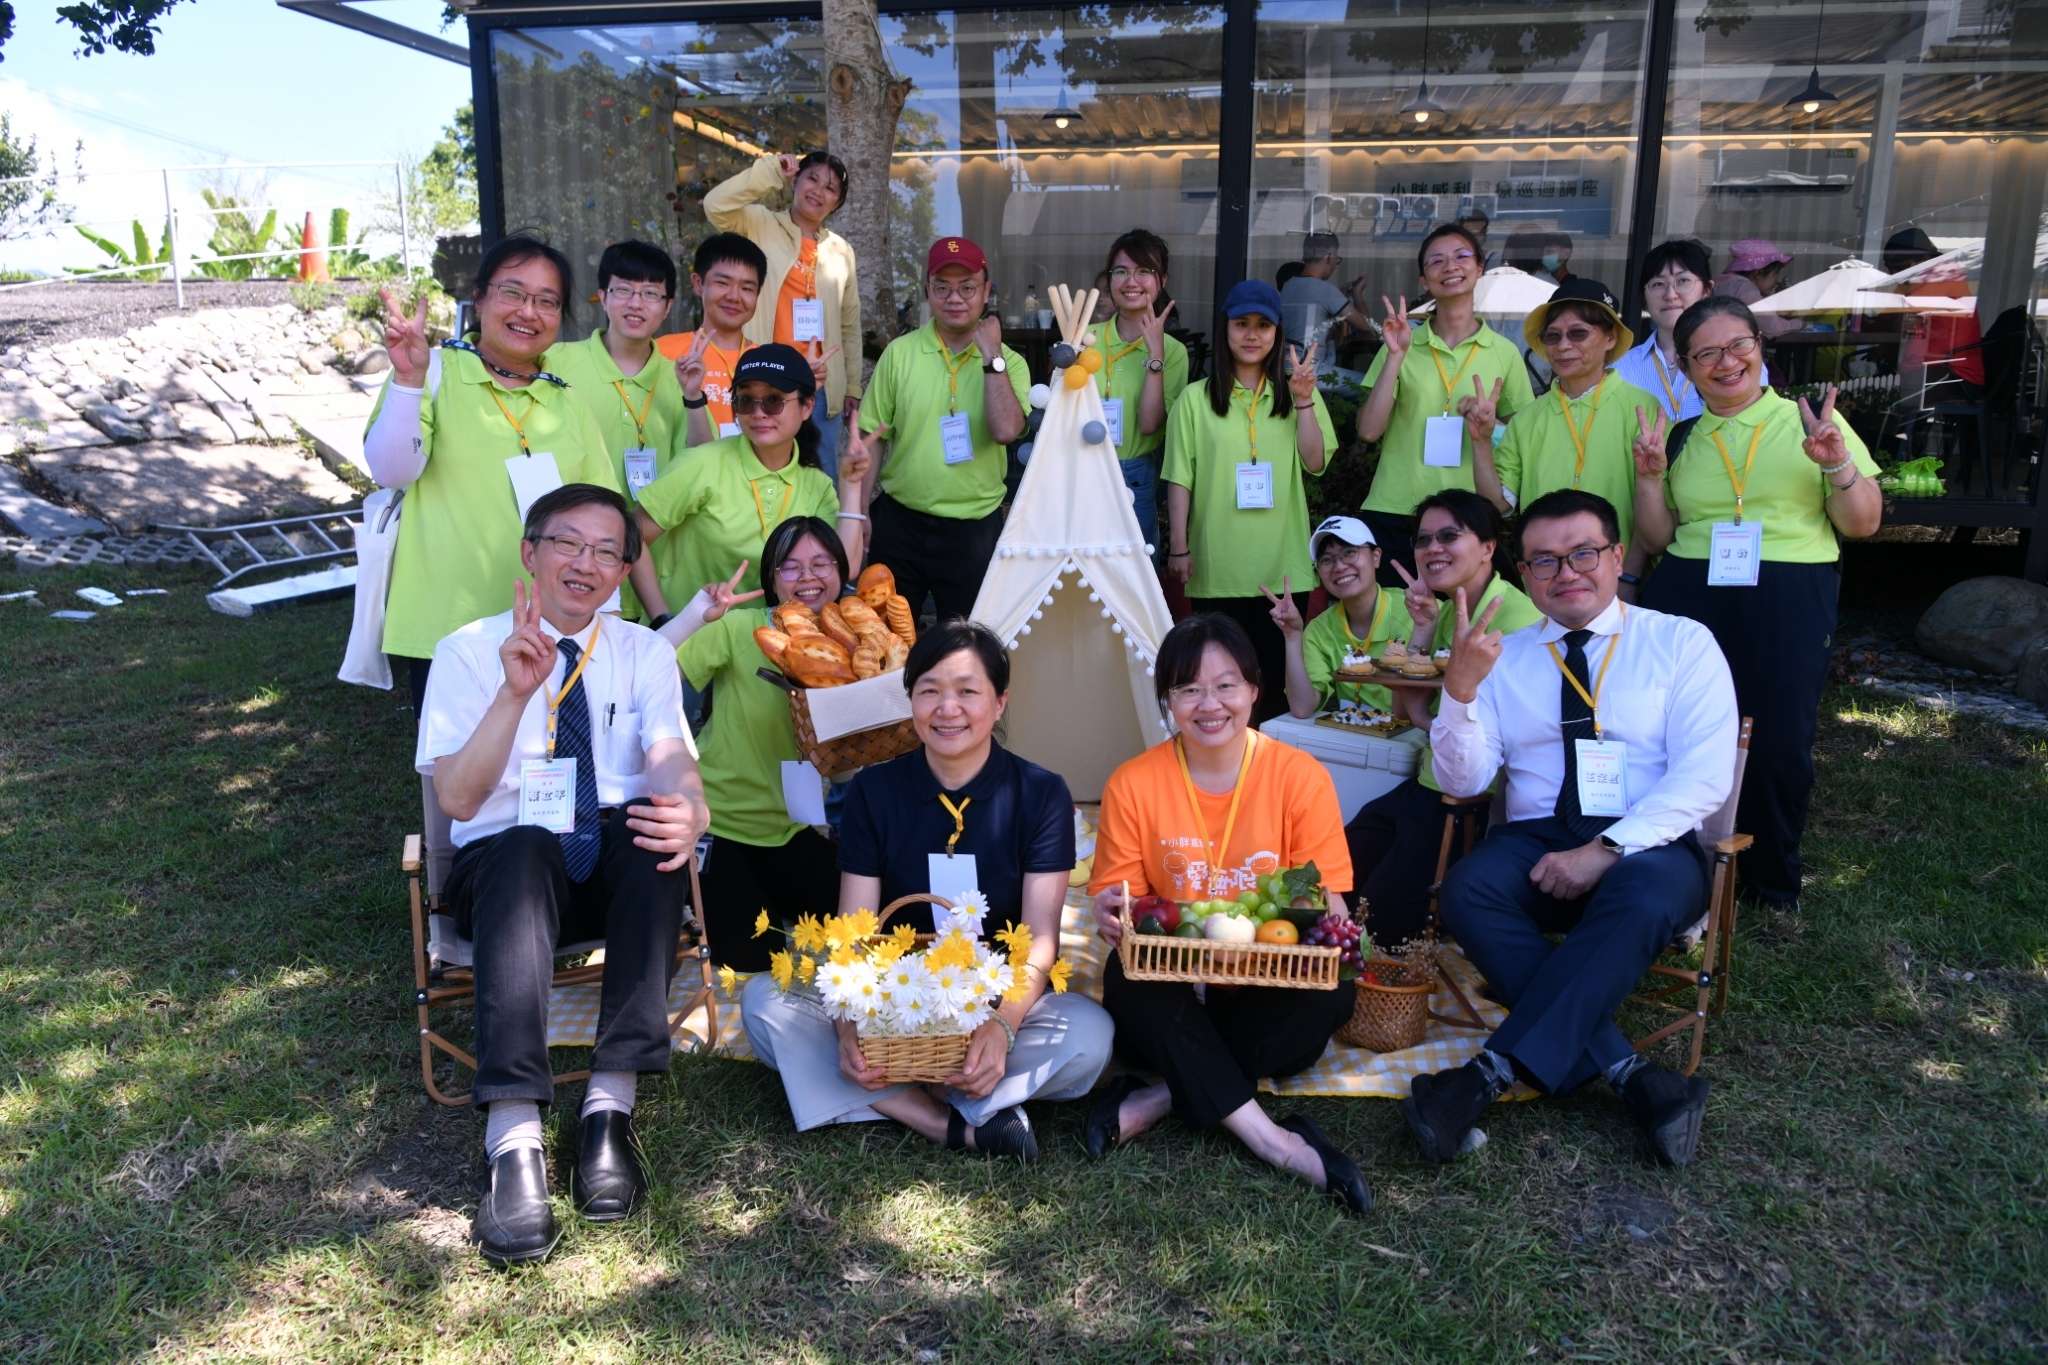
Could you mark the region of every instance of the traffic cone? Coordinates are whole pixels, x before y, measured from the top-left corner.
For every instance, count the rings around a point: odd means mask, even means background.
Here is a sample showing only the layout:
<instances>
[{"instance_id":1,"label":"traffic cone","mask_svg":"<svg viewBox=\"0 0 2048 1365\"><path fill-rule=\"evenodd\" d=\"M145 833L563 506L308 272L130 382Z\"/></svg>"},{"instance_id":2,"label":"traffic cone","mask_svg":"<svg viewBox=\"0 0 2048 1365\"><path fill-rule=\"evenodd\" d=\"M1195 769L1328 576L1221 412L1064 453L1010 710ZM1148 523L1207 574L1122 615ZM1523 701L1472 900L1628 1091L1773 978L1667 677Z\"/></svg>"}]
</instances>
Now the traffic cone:
<instances>
[{"instance_id":1,"label":"traffic cone","mask_svg":"<svg viewBox=\"0 0 2048 1365\"><path fill-rule=\"evenodd\" d=\"M320 240L320 236L312 211L306 214L302 235L302 247L299 276L301 282L331 282L327 254Z\"/></svg>"}]
</instances>

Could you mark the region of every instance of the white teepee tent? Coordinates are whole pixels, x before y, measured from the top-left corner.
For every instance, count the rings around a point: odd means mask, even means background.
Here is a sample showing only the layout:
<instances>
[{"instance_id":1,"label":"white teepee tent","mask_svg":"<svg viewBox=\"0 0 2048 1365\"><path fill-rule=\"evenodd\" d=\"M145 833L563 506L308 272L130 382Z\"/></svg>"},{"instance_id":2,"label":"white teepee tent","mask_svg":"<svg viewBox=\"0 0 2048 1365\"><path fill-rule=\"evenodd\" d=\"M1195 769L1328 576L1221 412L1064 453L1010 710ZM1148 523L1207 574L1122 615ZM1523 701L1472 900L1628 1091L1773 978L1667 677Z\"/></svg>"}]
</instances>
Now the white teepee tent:
<instances>
[{"instance_id":1,"label":"white teepee tent","mask_svg":"<svg viewBox=\"0 0 2048 1365\"><path fill-rule=\"evenodd\" d=\"M1153 662L1171 619L1108 434L1098 380L1071 389L1057 370L1032 454L972 614L1006 641L1013 657L1010 702L1005 721L1008 748L1066 777L1075 800L1097 801L1113 768L1169 735L1153 694ZM1054 298L1064 343L1080 353L1096 297L1076 298L1061 285ZM1126 410L1127 430L1135 428L1136 412Z\"/></svg>"}]
</instances>

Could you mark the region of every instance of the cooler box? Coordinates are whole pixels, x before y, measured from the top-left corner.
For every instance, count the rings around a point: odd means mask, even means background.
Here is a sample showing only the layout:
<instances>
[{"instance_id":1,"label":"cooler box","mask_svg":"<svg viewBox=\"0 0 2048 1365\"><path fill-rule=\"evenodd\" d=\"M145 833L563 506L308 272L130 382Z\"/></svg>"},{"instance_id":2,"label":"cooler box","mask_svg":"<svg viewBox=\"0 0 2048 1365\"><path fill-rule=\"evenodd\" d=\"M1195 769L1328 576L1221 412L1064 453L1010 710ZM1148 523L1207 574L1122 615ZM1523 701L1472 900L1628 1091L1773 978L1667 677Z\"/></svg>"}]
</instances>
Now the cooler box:
<instances>
[{"instance_id":1,"label":"cooler box","mask_svg":"<svg viewBox=\"0 0 2048 1365\"><path fill-rule=\"evenodd\" d=\"M1284 714L1260 726L1263 733L1317 757L1332 777L1346 824L1369 801L1389 791L1416 773L1428 733L1416 727L1389 738L1363 733L1350 733Z\"/></svg>"}]
</instances>

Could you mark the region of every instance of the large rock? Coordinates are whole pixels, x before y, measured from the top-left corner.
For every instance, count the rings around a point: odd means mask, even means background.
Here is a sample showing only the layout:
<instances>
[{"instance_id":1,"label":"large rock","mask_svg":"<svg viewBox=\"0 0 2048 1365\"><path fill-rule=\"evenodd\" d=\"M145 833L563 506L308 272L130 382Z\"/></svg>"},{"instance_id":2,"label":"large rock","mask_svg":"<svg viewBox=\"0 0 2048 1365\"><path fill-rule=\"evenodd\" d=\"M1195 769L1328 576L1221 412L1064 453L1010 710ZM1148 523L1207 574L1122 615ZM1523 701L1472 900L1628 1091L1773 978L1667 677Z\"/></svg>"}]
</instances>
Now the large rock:
<instances>
[{"instance_id":1,"label":"large rock","mask_svg":"<svg viewBox=\"0 0 2048 1365\"><path fill-rule=\"evenodd\" d=\"M294 447L235 445L199 448L163 441L136 445L31 455L34 469L64 493L97 509L124 534L140 534L152 524L220 525L322 511L352 503L356 494L318 462L306 458Z\"/></svg>"},{"instance_id":2,"label":"large rock","mask_svg":"<svg viewBox=\"0 0 2048 1365\"><path fill-rule=\"evenodd\" d=\"M1947 589L1923 615L1916 628L1916 643L1922 652L1942 662L1988 674L2014 673L2028 646L2048 633L2048 588L2013 577L1989 576L1964 581Z\"/></svg>"},{"instance_id":3,"label":"large rock","mask_svg":"<svg viewBox=\"0 0 2048 1365\"><path fill-rule=\"evenodd\" d=\"M2017 670L2016 691L2023 699L2048 709L2048 636L2034 641L2023 653Z\"/></svg>"}]
</instances>

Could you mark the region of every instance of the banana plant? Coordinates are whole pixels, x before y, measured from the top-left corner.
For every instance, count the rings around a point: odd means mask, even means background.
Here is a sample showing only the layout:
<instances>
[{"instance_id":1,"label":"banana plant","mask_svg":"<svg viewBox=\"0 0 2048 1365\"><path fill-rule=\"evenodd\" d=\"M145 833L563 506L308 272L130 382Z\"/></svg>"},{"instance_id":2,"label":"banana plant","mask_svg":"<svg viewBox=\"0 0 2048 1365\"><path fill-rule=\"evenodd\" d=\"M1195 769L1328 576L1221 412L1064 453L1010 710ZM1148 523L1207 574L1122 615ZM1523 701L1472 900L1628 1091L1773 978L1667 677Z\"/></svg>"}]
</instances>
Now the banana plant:
<instances>
[{"instance_id":1,"label":"banana plant","mask_svg":"<svg viewBox=\"0 0 2048 1365\"><path fill-rule=\"evenodd\" d=\"M132 227L134 249L132 253L122 244L82 226L76 226L77 231L105 253L114 267L124 267L117 273L100 273L105 267L88 268L66 267L67 274L94 275L99 278L152 280L161 279L171 260L171 233L167 220L161 245L152 249L148 231L140 220L133 220Z\"/></svg>"}]
</instances>

